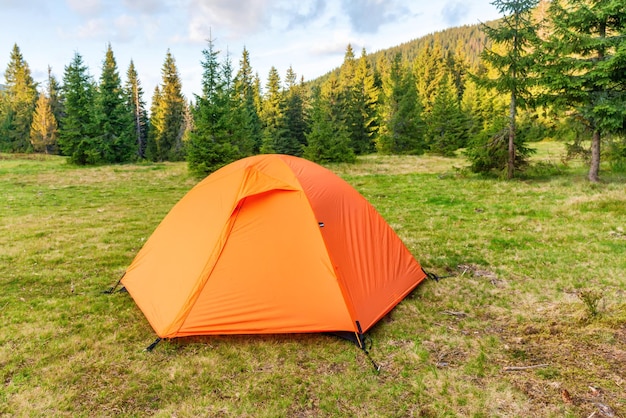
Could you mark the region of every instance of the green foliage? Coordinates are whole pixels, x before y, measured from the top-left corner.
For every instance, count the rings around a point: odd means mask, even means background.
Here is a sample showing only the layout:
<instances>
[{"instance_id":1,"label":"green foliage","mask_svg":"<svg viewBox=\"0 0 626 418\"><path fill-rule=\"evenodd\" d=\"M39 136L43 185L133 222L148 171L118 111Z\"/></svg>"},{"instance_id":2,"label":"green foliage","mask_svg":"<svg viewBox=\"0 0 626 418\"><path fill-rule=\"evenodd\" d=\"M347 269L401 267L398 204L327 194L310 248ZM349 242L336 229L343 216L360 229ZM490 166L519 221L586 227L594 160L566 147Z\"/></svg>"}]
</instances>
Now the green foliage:
<instances>
[{"instance_id":1,"label":"green foliage","mask_svg":"<svg viewBox=\"0 0 626 418\"><path fill-rule=\"evenodd\" d=\"M250 150L245 152L251 154L258 153L260 149L262 141L262 125L259 117L261 98L259 85L257 85L258 79L254 76L252 67L250 61L248 50L244 47L237 74L234 83L234 96L235 106L239 107L239 112L243 121L244 130L250 144Z\"/></svg>"},{"instance_id":2,"label":"green foliage","mask_svg":"<svg viewBox=\"0 0 626 418\"><path fill-rule=\"evenodd\" d=\"M626 78L624 52L626 48L626 5L618 1L592 2L585 0L574 0L566 2L556 0L550 3L549 14L552 30L542 46L543 55L542 82L547 91L543 99L557 108L569 110L571 115L582 121L592 135L591 157L588 179L595 182L599 180L602 136L622 131L626 126L626 91L624 87Z\"/></svg>"},{"instance_id":3,"label":"green foliage","mask_svg":"<svg viewBox=\"0 0 626 418\"><path fill-rule=\"evenodd\" d=\"M19 47L14 43L9 63L4 73L6 85L6 89L2 94L2 104L0 108L0 151L9 152L25 152L31 150L31 145L29 141L32 119L38 97L37 86L32 77L29 65L24 59Z\"/></svg>"},{"instance_id":4,"label":"green foliage","mask_svg":"<svg viewBox=\"0 0 626 418\"><path fill-rule=\"evenodd\" d=\"M582 289L577 292L577 296L583 303L586 309L587 313L590 318L595 318L600 313L599 309L599 305L604 296L604 292L602 290L594 289Z\"/></svg>"},{"instance_id":5,"label":"green foliage","mask_svg":"<svg viewBox=\"0 0 626 418\"><path fill-rule=\"evenodd\" d=\"M465 146L467 141L467 123L464 115L461 110L455 86L446 73L441 80L437 89L431 112L427 119L426 142L431 152L446 156L453 156L456 150Z\"/></svg>"},{"instance_id":6,"label":"green foliage","mask_svg":"<svg viewBox=\"0 0 626 418\"><path fill-rule=\"evenodd\" d=\"M425 125L422 119L422 110L415 85L415 81L411 71L403 70L400 55L396 55L388 72L383 75L383 93L380 100L380 106L381 124L378 136L376 140L376 149L383 154L422 154L426 148L424 137Z\"/></svg>"},{"instance_id":7,"label":"green foliage","mask_svg":"<svg viewBox=\"0 0 626 418\"><path fill-rule=\"evenodd\" d=\"M413 65L415 76L417 90L425 113L429 114L432 110L436 95L437 89L445 73L445 67L440 44L436 44L433 46L427 46L422 50Z\"/></svg>"},{"instance_id":8,"label":"green foliage","mask_svg":"<svg viewBox=\"0 0 626 418\"><path fill-rule=\"evenodd\" d=\"M215 50L213 40L209 39L207 49L203 50L204 59L202 65L204 70L202 81L203 91L201 96L196 96L196 104L192 111L194 126L190 132L187 150L187 160L190 171L195 175L202 177L216 170L229 163L252 153L255 146L253 136L256 124L252 118L256 113L253 107L253 92L247 68L233 83L231 66L228 57L223 63L219 62L219 51ZM247 59L247 51L244 50L244 63Z\"/></svg>"},{"instance_id":9,"label":"green foliage","mask_svg":"<svg viewBox=\"0 0 626 418\"><path fill-rule=\"evenodd\" d=\"M473 138L464 153L471 162L470 169L476 173L490 173L505 178L509 161L508 146L509 136L508 119L501 117L498 122L494 123L492 132L484 131ZM515 144L516 150L514 163L516 171L523 171L528 165L530 156L534 153L534 149L527 147L523 138L517 135Z\"/></svg>"},{"instance_id":10,"label":"green foliage","mask_svg":"<svg viewBox=\"0 0 626 418\"><path fill-rule=\"evenodd\" d=\"M152 101L151 117L156 119L151 124L146 156L154 161L178 161L184 159L185 153L183 139L187 129L185 118L185 101L182 91L182 85L174 57L168 49L162 68L162 83L157 93L156 89Z\"/></svg>"},{"instance_id":11,"label":"green foliage","mask_svg":"<svg viewBox=\"0 0 626 418\"><path fill-rule=\"evenodd\" d=\"M126 76L125 93L129 108L132 115L133 123L133 136L138 159L142 159L146 157L146 150L148 133L149 121L147 112L145 108L146 104L143 98L143 91L136 68L133 61L131 60Z\"/></svg>"},{"instance_id":12,"label":"green foliage","mask_svg":"<svg viewBox=\"0 0 626 418\"><path fill-rule=\"evenodd\" d=\"M476 77L479 83L500 93L509 95L510 99L508 120L507 163L506 178L511 179L524 160L523 156L518 158L518 154L525 154L523 140L517 136L517 114L518 108L526 108L531 98L531 89L536 83L535 71L537 55L541 51L532 48L538 44L538 36L539 26L534 20L532 12L539 0L496 0L492 3L504 16L495 28L484 24L483 29L493 44L491 48L485 49L482 54L483 61L496 71L495 77L487 73L482 77ZM478 150L473 155L481 154L483 159L488 156L492 156L497 160L486 164L473 164L474 168L495 166L499 165L497 152L482 152ZM493 149L494 142L488 147ZM501 138L498 134L495 138Z\"/></svg>"},{"instance_id":13,"label":"green foliage","mask_svg":"<svg viewBox=\"0 0 626 418\"><path fill-rule=\"evenodd\" d=\"M608 145L606 152L608 161L613 172L626 173L626 137L622 136L615 136L610 138L611 139Z\"/></svg>"},{"instance_id":14,"label":"green foliage","mask_svg":"<svg viewBox=\"0 0 626 418\"><path fill-rule=\"evenodd\" d=\"M95 136L95 130L96 122L94 112L95 87L87 67L84 63L82 57L79 53L75 53L72 62L65 69L63 81L63 92L65 116L61 119L59 129L59 145L62 153L70 157L71 162L80 165L102 163L101 155Z\"/></svg>"},{"instance_id":15,"label":"green foliage","mask_svg":"<svg viewBox=\"0 0 626 418\"><path fill-rule=\"evenodd\" d=\"M137 139L134 135L135 127L132 109L129 105L128 97L123 89L115 58L110 44L109 43L101 74L100 81L95 99L95 125L94 129L97 133L96 146L103 162L110 163L118 163L132 161L137 155Z\"/></svg>"},{"instance_id":16,"label":"green foliage","mask_svg":"<svg viewBox=\"0 0 626 418\"><path fill-rule=\"evenodd\" d=\"M280 153L285 151L285 144L281 144L281 140L285 135L283 122L284 96L281 86L281 81L280 76L276 68L272 66L269 71L265 94L262 103L260 117L262 123L263 129L262 143L260 153Z\"/></svg>"},{"instance_id":17,"label":"green foliage","mask_svg":"<svg viewBox=\"0 0 626 418\"><path fill-rule=\"evenodd\" d=\"M273 150L278 153L298 156L302 156L304 148L307 144L306 135L308 131L308 121L305 107L307 101L306 92L302 83L297 83L297 76L291 67L287 70L286 81L286 86L283 93L282 112L280 123L283 127L278 138L276 138L272 146Z\"/></svg>"},{"instance_id":18,"label":"green foliage","mask_svg":"<svg viewBox=\"0 0 626 418\"><path fill-rule=\"evenodd\" d=\"M58 136L58 125L51 108L50 101L45 94L40 94L33 116L33 120L31 125L30 140L32 147L35 152L43 152L47 154L52 154L56 153L56 149Z\"/></svg>"},{"instance_id":19,"label":"green foliage","mask_svg":"<svg viewBox=\"0 0 626 418\"><path fill-rule=\"evenodd\" d=\"M312 114L311 128L310 132L306 135L308 144L305 148L304 153L304 157L308 159L319 163L338 162L354 162L356 158L353 150L350 146L350 139L342 121L338 117L338 112L332 107L337 106L337 78L331 77L328 81L323 90L319 91L314 94Z\"/></svg>"}]
</instances>

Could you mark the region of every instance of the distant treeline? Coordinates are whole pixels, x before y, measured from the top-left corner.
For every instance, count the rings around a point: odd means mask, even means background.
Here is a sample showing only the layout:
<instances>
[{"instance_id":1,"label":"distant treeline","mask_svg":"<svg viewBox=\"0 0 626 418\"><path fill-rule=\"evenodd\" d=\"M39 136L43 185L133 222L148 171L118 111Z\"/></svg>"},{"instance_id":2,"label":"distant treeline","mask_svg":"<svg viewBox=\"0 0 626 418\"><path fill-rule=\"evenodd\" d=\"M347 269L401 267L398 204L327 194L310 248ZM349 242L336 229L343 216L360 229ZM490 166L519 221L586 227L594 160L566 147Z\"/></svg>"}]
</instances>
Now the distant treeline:
<instances>
[{"instance_id":1,"label":"distant treeline","mask_svg":"<svg viewBox=\"0 0 626 418\"><path fill-rule=\"evenodd\" d=\"M484 59L486 51L506 50L506 44L492 43L480 24L446 30L382 51L369 54L364 50L356 52L348 44L342 66L315 80L305 83L291 67L282 77L273 66L263 82L254 70L245 47L235 67L229 55L222 55L211 39L202 52L202 91L184 98L175 59L168 50L162 68L162 81L152 93L151 108L147 109L137 70L131 60L122 81L112 48L108 47L99 80L94 80L78 52L65 68L60 82L49 71L47 80L41 85L33 80L29 67L17 44L13 48L5 76L5 86L0 91L0 152L38 152L65 155L75 164L119 163L139 160L162 161L187 160L191 170L198 175L205 175L236 159L260 153L282 153L300 156L319 162L348 162L363 154L420 154L426 152L452 156L461 148L468 149L468 155L480 155L475 151L495 145L510 121L510 96L484 80L497 80L508 67ZM566 106L554 106L547 100L543 102L530 101L518 112L516 144L552 137L566 138L579 152L589 124ZM603 86L609 104L617 106L624 101L624 78ZM622 55L626 49L623 25L609 30L620 41L603 50L604 59ZM617 154L626 150L619 135L622 125L606 132L605 138L617 146ZM538 82L534 88L543 98L558 91ZM538 68L524 68L529 78L541 79ZM502 170L497 164L486 169ZM564 43L561 53L569 54ZM614 13L626 14L623 8Z\"/></svg>"}]
</instances>

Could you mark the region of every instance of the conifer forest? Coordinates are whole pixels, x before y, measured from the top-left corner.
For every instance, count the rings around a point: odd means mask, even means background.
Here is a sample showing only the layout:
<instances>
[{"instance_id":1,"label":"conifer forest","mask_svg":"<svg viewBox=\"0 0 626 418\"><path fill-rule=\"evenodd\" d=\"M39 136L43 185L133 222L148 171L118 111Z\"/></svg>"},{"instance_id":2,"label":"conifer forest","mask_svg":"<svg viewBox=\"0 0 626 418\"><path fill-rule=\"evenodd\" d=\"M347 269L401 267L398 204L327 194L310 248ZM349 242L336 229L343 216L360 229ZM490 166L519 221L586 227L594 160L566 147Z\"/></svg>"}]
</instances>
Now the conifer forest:
<instances>
[{"instance_id":1,"label":"conifer forest","mask_svg":"<svg viewBox=\"0 0 626 418\"><path fill-rule=\"evenodd\" d=\"M0 95L0 152L61 154L78 165L121 163L135 161L186 161L191 172L201 177L239 158L261 153L281 153L301 156L316 162L350 162L365 154L436 154L450 157L463 152L475 172L494 173L510 179L525 168L534 142L548 138L566 142L569 156L582 156L589 164L589 181L598 181L601 163L617 169L626 167L626 4L617 0L594 2L583 0L541 2L537 0L495 0L503 18L493 22L449 29L375 53L346 46L343 64L317 79L305 81L293 67L281 75L273 66L267 75L257 74L245 47L238 60L222 52L211 38L199 53L202 67L201 90L185 98L175 58L168 50L161 69L162 81L152 92L143 91L139 71L131 60L123 74L109 43L98 80L94 79L78 51L66 66L60 80L49 69L47 80L35 81L17 43L13 46Z\"/></svg>"}]
</instances>

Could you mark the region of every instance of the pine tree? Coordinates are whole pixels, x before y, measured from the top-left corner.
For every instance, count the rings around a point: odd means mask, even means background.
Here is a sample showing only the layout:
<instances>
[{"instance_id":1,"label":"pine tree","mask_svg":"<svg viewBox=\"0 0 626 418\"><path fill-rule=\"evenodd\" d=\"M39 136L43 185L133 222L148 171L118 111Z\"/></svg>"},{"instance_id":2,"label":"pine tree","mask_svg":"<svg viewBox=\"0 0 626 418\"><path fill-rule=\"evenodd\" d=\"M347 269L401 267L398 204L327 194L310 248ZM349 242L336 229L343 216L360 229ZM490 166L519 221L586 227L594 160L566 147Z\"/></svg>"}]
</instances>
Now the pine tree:
<instances>
[{"instance_id":1,"label":"pine tree","mask_svg":"<svg viewBox=\"0 0 626 418\"><path fill-rule=\"evenodd\" d=\"M626 4L622 1L612 0L604 1L582 0L553 0L549 7L549 18L552 31L550 37L542 44L544 70L542 76L542 83L548 90L549 102L559 108L575 111L574 117L584 122L587 129L592 133L591 144L591 159L588 177L591 182L598 182L601 158L601 142L603 137L623 130L626 126L626 23Z\"/></svg>"},{"instance_id":2,"label":"pine tree","mask_svg":"<svg viewBox=\"0 0 626 418\"><path fill-rule=\"evenodd\" d=\"M245 126L245 131L252 145L252 149L245 152L250 154L257 153L260 149L262 141L262 127L259 112L260 93L255 84L256 80L253 73L248 50L244 47L239 65L239 69L235 78L235 101L242 118L242 122Z\"/></svg>"},{"instance_id":3,"label":"pine tree","mask_svg":"<svg viewBox=\"0 0 626 418\"><path fill-rule=\"evenodd\" d=\"M137 155L136 140L134 136L134 129L133 116L123 89L115 58L110 43L107 48L95 101L95 116L97 139L97 150L100 154L103 162L112 163L127 162Z\"/></svg>"},{"instance_id":4,"label":"pine tree","mask_svg":"<svg viewBox=\"0 0 626 418\"><path fill-rule=\"evenodd\" d=\"M361 55L357 62L355 72L355 97L360 114L357 115L359 129L355 131L353 138L353 147L356 147L357 153L364 154L374 151L374 146L378 129L377 121L378 117L377 113L378 101L380 90L376 83L375 75L367 57L366 49L362 49ZM411 87L413 91L415 87Z\"/></svg>"},{"instance_id":5,"label":"pine tree","mask_svg":"<svg viewBox=\"0 0 626 418\"><path fill-rule=\"evenodd\" d=\"M339 109L340 101L338 96L339 88L339 82L336 75L332 74L319 91L314 92L310 130L307 136L307 145L304 151L304 158L320 163L339 162L354 162L356 157L350 145L350 138L343 122Z\"/></svg>"},{"instance_id":6,"label":"pine tree","mask_svg":"<svg viewBox=\"0 0 626 418\"><path fill-rule=\"evenodd\" d=\"M39 96L33 117L30 134L30 141L35 152L43 152L47 154L52 154L56 152L56 148L58 132L57 122L52 111L48 97L42 93Z\"/></svg>"},{"instance_id":7,"label":"pine tree","mask_svg":"<svg viewBox=\"0 0 626 418\"><path fill-rule=\"evenodd\" d=\"M14 44L11 54L9 63L5 71L6 89L4 93L4 102L1 115L3 119L0 124L0 150L12 152L27 152L30 147L30 129L34 110L38 99L37 86L32 77L29 65L24 59L18 45Z\"/></svg>"},{"instance_id":8,"label":"pine tree","mask_svg":"<svg viewBox=\"0 0 626 418\"><path fill-rule=\"evenodd\" d=\"M215 49L213 41L210 37L208 43L208 48L202 51L204 58L202 62L203 71L202 82L202 96L196 96L196 105L192 110L194 126L189 135L187 158L188 165L191 172L198 176L204 176L239 158L243 155L233 142L234 122L231 111L231 101L234 94L234 88L232 84L232 71L227 59L223 66L219 61L219 51Z\"/></svg>"},{"instance_id":9,"label":"pine tree","mask_svg":"<svg viewBox=\"0 0 626 418\"><path fill-rule=\"evenodd\" d=\"M59 128L59 145L63 154L69 156L71 162L82 165L89 164L95 164L101 162L101 156L98 150L95 138L94 98L95 86L80 53L75 53L73 60L65 69L62 89L64 100L64 108L65 114L61 121Z\"/></svg>"},{"instance_id":10,"label":"pine tree","mask_svg":"<svg viewBox=\"0 0 626 418\"><path fill-rule=\"evenodd\" d=\"M164 123L164 108L162 104L162 95L160 87L157 85L154 89L151 102L149 124L145 153L145 158L151 161L159 161L159 155L158 142L163 135Z\"/></svg>"},{"instance_id":11,"label":"pine tree","mask_svg":"<svg viewBox=\"0 0 626 418\"><path fill-rule=\"evenodd\" d=\"M174 161L183 160L185 153L183 138L185 131L185 99L182 93L182 85L174 57L168 48L162 70L162 82L157 103L158 107L157 111L160 125L155 131L151 138L154 142L153 146L156 152L150 157L156 161Z\"/></svg>"},{"instance_id":12,"label":"pine tree","mask_svg":"<svg viewBox=\"0 0 626 418\"><path fill-rule=\"evenodd\" d=\"M402 55L397 54L387 73L383 75L383 93L380 100L381 106L380 112L381 116L380 129L376 144L377 151L384 154L422 154L426 147L424 141L424 123L422 119L422 113L412 72L402 66Z\"/></svg>"},{"instance_id":13,"label":"pine tree","mask_svg":"<svg viewBox=\"0 0 626 418\"><path fill-rule=\"evenodd\" d=\"M423 110L426 115L431 112L436 96L436 91L445 73L445 63L443 59L441 48L439 44L435 44L432 48L430 45L423 49L413 64L414 74L416 82L416 86Z\"/></svg>"},{"instance_id":14,"label":"pine tree","mask_svg":"<svg viewBox=\"0 0 626 418\"><path fill-rule=\"evenodd\" d=\"M284 97L281 124L283 127L281 134L274 145L276 152L289 155L302 156L304 148L306 144L307 123L305 109L305 99L304 84L297 84L297 75L290 66L286 75Z\"/></svg>"},{"instance_id":15,"label":"pine tree","mask_svg":"<svg viewBox=\"0 0 626 418\"><path fill-rule=\"evenodd\" d=\"M426 141L429 147L432 152L446 156L453 156L455 151L464 146L465 146L467 138L467 124L458 101L458 95L455 85L448 74L445 74L436 91L435 98L431 112L428 116L427 123Z\"/></svg>"},{"instance_id":16,"label":"pine tree","mask_svg":"<svg viewBox=\"0 0 626 418\"><path fill-rule=\"evenodd\" d=\"M56 78L52 73L52 68L48 65L48 73L46 94L48 99L51 110L54 117L58 124L64 116L64 109L63 100L61 96L61 87L58 82Z\"/></svg>"},{"instance_id":17,"label":"pine tree","mask_svg":"<svg viewBox=\"0 0 626 418\"><path fill-rule=\"evenodd\" d=\"M263 137L261 149L261 153L275 153L280 152L280 139L283 134L284 126L282 125L284 100L281 84L280 76L276 68L272 66L269 71L265 94L260 115L263 127Z\"/></svg>"},{"instance_id":18,"label":"pine tree","mask_svg":"<svg viewBox=\"0 0 626 418\"><path fill-rule=\"evenodd\" d=\"M146 157L146 151L148 131L148 116L145 108L146 104L143 98L143 90L133 61L131 60L126 76L127 77L125 89L128 105L132 113L133 123L134 140L138 158L142 159Z\"/></svg>"},{"instance_id":19,"label":"pine tree","mask_svg":"<svg viewBox=\"0 0 626 418\"><path fill-rule=\"evenodd\" d=\"M223 85L223 95L224 127L226 131L227 141L233 146L236 151L234 157L236 159L251 155L254 151L257 144L257 140L253 135L259 132L255 130L261 127L256 125L255 115L250 113L253 109L247 107L237 91L237 79L233 75L233 71L232 62L228 53L221 65Z\"/></svg>"},{"instance_id":20,"label":"pine tree","mask_svg":"<svg viewBox=\"0 0 626 418\"><path fill-rule=\"evenodd\" d=\"M532 46L537 44L537 33L540 27L533 21L532 12L539 0L496 0L492 3L504 16L496 28L484 24L483 29L495 46L484 50L482 56L483 60L497 70L498 74L496 78L486 78L481 80L483 85L491 87L501 93L510 95L508 134L507 178L512 179L516 167L516 161L525 162L525 158L516 158L516 144L520 143L516 138L516 117L518 108L524 108L530 95L530 90L535 80L532 74L536 60L536 56L531 50ZM498 48L502 49L501 53Z\"/></svg>"}]
</instances>

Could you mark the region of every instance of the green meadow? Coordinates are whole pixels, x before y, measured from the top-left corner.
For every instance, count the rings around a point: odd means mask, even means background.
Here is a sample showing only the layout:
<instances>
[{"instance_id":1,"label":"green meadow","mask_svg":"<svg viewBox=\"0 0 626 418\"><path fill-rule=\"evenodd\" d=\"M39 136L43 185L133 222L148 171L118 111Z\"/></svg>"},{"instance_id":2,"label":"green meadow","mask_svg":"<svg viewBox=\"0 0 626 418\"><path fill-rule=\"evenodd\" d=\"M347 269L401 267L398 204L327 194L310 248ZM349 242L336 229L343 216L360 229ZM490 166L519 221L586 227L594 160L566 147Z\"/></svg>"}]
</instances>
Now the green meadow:
<instances>
[{"instance_id":1,"label":"green meadow","mask_svg":"<svg viewBox=\"0 0 626 418\"><path fill-rule=\"evenodd\" d=\"M363 194L387 220L425 269L442 278L424 282L371 330L371 357L381 368L377 373L364 353L348 341L322 334L185 338L161 342L152 353L143 351L157 337L128 293L104 294L118 279L169 209L198 181L189 175L185 163L74 167L63 158L38 155L0 155L0 416L324 417L574 417L626 416L626 175L603 170L601 184L589 184L581 162L563 162L561 143L539 143L534 168L517 180L505 181L471 175L463 158L361 156L356 164L328 166Z\"/></svg>"}]
</instances>

